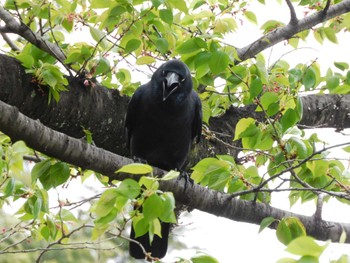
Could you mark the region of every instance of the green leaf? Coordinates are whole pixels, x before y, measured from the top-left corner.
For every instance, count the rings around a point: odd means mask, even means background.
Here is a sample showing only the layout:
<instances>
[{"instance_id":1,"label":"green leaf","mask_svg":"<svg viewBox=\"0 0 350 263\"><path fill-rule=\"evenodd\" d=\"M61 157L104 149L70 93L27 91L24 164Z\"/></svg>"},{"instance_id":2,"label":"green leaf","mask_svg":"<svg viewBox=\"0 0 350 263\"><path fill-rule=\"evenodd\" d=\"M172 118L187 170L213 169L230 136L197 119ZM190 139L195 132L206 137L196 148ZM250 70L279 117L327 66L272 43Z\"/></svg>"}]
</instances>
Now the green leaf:
<instances>
[{"instance_id":1,"label":"green leaf","mask_svg":"<svg viewBox=\"0 0 350 263\"><path fill-rule=\"evenodd\" d=\"M154 63L156 61L155 58L154 58L150 56L144 56L137 58L136 63L138 65L146 65Z\"/></svg>"},{"instance_id":2,"label":"green leaf","mask_svg":"<svg viewBox=\"0 0 350 263\"><path fill-rule=\"evenodd\" d=\"M261 221L259 231L258 233L262 232L262 231L276 221L276 219L272 217L267 217L265 218Z\"/></svg>"},{"instance_id":3,"label":"green leaf","mask_svg":"<svg viewBox=\"0 0 350 263\"><path fill-rule=\"evenodd\" d=\"M149 231L149 221L145 219L143 215L138 215L140 216L135 216L132 221L133 227L135 231L135 237L137 237L141 236L145 234Z\"/></svg>"},{"instance_id":4,"label":"green leaf","mask_svg":"<svg viewBox=\"0 0 350 263\"><path fill-rule=\"evenodd\" d=\"M161 180L165 181L170 180L177 178L178 178L178 177L180 174L180 172L174 170L170 170L172 171L169 171L166 175L161 178Z\"/></svg>"},{"instance_id":5,"label":"green leaf","mask_svg":"<svg viewBox=\"0 0 350 263\"><path fill-rule=\"evenodd\" d=\"M337 75L333 76L332 76L326 79L326 87L330 90L332 90L338 87L340 83L340 81L339 76L335 76Z\"/></svg>"},{"instance_id":6,"label":"green leaf","mask_svg":"<svg viewBox=\"0 0 350 263\"><path fill-rule=\"evenodd\" d=\"M224 52L220 51L216 51L212 53L212 54L209 61L209 67L211 71L213 74L217 74L222 73L226 69L228 65L230 60L228 55Z\"/></svg>"},{"instance_id":7,"label":"green leaf","mask_svg":"<svg viewBox=\"0 0 350 263\"><path fill-rule=\"evenodd\" d=\"M59 163L56 163L50 167L50 172L49 177L44 183L43 177L39 178L43 185L46 190L50 189L52 187L56 187L66 182L70 176L70 171L69 166L65 163L61 162L57 162Z\"/></svg>"},{"instance_id":8,"label":"green leaf","mask_svg":"<svg viewBox=\"0 0 350 263\"><path fill-rule=\"evenodd\" d=\"M139 48L141 44L141 40L137 39L132 39L128 41L126 45L125 50L126 53L130 53L134 51Z\"/></svg>"},{"instance_id":9,"label":"green leaf","mask_svg":"<svg viewBox=\"0 0 350 263\"><path fill-rule=\"evenodd\" d=\"M349 153L350 153L350 145L348 146L347 146L341 149L343 150Z\"/></svg>"},{"instance_id":10,"label":"green leaf","mask_svg":"<svg viewBox=\"0 0 350 263\"><path fill-rule=\"evenodd\" d=\"M18 54L16 57L16 59L18 59L24 67L29 69L33 67L34 65L34 59L32 55L26 54L22 52L23 53Z\"/></svg>"},{"instance_id":11,"label":"green leaf","mask_svg":"<svg viewBox=\"0 0 350 263\"><path fill-rule=\"evenodd\" d=\"M159 15L162 20L170 25L173 23L173 12L171 10L167 9L162 9L160 10L159 11Z\"/></svg>"},{"instance_id":12,"label":"green leaf","mask_svg":"<svg viewBox=\"0 0 350 263\"><path fill-rule=\"evenodd\" d=\"M175 206L175 199L172 192L166 192L161 195L161 199L163 200L163 209L162 213L159 218L159 219L163 221L163 222L176 223L176 217L174 212Z\"/></svg>"},{"instance_id":13,"label":"green leaf","mask_svg":"<svg viewBox=\"0 0 350 263\"><path fill-rule=\"evenodd\" d=\"M262 86L262 82L260 78L255 78L251 83L249 89L250 95L250 99L252 99L256 97L261 93L263 85Z\"/></svg>"},{"instance_id":14,"label":"green leaf","mask_svg":"<svg viewBox=\"0 0 350 263\"><path fill-rule=\"evenodd\" d=\"M282 131L283 133L288 129L294 126L299 120L297 113L292 109L288 109L283 115L280 120L280 122L282 126Z\"/></svg>"},{"instance_id":15,"label":"green leaf","mask_svg":"<svg viewBox=\"0 0 350 263\"><path fill-rule=\"evenodd\" d=\"M108 43L105 38L106 37L105 33L97 28L93 27L90 27L90 33L92 37L96 42L100 44L103 49L106 49L108 47Z\"/></svg>"},{"instance_id":16,"label":"green leaf","mask_svg":"<svg viewBox=\"0 0 350 263\"><path fill-rule=\"evenodd\" d=\"M117 193L118 193L130 199L133 199L137 197L140 193L141 189L139 183L132 179L127 179L123 180L117 189Z\"/></svg>"},{"instance_id":17,"label":"green leaf","mask_svg":"<svg viewBox=\"0 0 350 263\"><path fill-rule=\"evenodd\" d=\"M236 125L235 130L235 135L234 140L237 140L243 137L242 134L244 132L247 130L248 130L249 127L253 126L257 127L255 125L255 120L252 118L241 118Z\"/></svg>"},{"instance_id":18,"label":"green leaf","mask_svg":"<svg viewBox=\"0 0 350 263\"><path fill-rule=\"evenodd\" d=\"M163 54L167 53L169 49L169 45L168 41L164 38L160 38L155 41L156 46L160 53L161 52Z\"/></svg>"},{"instance_id":19,"label":"green leaf","mask_svg":"<svg viewBox=\"0 0 350 263\"><path fill-rule=\"evenodd\" d=\"M4 196L2 197L7 197L12 195L15 189L15 178L13 177L11 177L8 181L5 188L4 192Z\"/></svg>"},{"instance_id":20,"label":"green leaf","mask_svg":"<svg viewBox=\"0 0 350 263\"><path fill-rule=\"evenodd\" d=\"M273 92L266 92L261 96L260 101L260 102L264 110L267 112L268 116L271 116L277 113L279 109L279 105L278 103L279 99L277 94Z\"/></svg>"},{"instance_id":21,"label":"green leaf","mask_svg":"<svg viewBox=\"0 0 350 263\"><path fill-rule=\"evenodd\" d=\"M276 232L277 237L280 242L286 245L287 245L293 240L301 236L306 236L306 231L304 226L300 220L298 218L294 217L290 217L286 218L283 218L279 223Z\"/></svg>"},{"instance_id":22,"label":"green leaf","mask_svg":"<svg viewBox=\"0 0 350 263\"><path fill-rule=\"evenodd\" d=\"M66 209L61 209L59 213L58 213L56 217L58 220L62 220L66 222L79 222L79 221L73 214L73 213Z\"/></svg>"},{"instance_id":23,"label":"green leaf","mask_svg":"<svg viewBox=\"0 0 350 263\"><path fill-rule=\"evenodd\" d=\"M203 253L199 253L201 254L198 254L191 258L191 261L194 263L219 263L219 261L213 257L209 255Z\"/></svg>"},{"instance_id":24,"label":"green leaf","mask_svg":"<svg viewBox=\"0 0 350 263\"><path fill-rule=\"evenodd\" d=\"M287 252L297 255L304 256L312 256L317 258L321 257L320 256L329 244L329 242L322 246L318 245L315 240L311 237L307 236L301 236L297 238L290 242L286 249Z\"/></svg>"},{"instance_id":25,"label":"green leaf","mask_svg":"<svg viewBox=\"0 0 350 263\"><path fill-rule=\"evenodd\" d=\"M207 45L205 41L203 39L197 38L192 38L184 42L176 49L179 54L186 54L194 52L199 51L204 48L205 49L207 49Z\"/></svg>"},{"instance_id":26,"label":"green leaf","mask_svg":"<svg viewBox=\"0 0 350 263\"><path fill-rule=\"evenodd\" d=\"M42 199L39 197L41 196L37 196L36 200L33 207L32 213L34 218L38 218L40 212L42 207Z\"/></svg>"},{"instance_id":27,"label":"green leaf","mask_svg":"<svg viewBox=\"0 0 350 263\"><path fill-rule=\"evenodd\" d=\"M186 2L183 0L168 0L168 1L171 5L172 7L177 9L181 11L186 14L188 14L188 8Z\"/></svg>"},{"instance_id":28,"label":"green leaf","mask_svg":"<svg viewBox=\"0 0 350 263\"><path fill-rule=\"evenodd\" d=\"M110 213L111 211L115 206L116 201L118 194L117 189L113 188L104 191L94 207L93 206L93 211L95 212L98 217L103 217Z\"/></svg>"},{"instance_id":29,"label":"green leaf","mask_svg":"<svg viewBox=\"0 0 350 263\"><path fill-rule=\"evenodd\" d=\"M334 62L334 64L338 69L343 70L347 70L349 68L349 64L345 62Z\"/></svg>"},{"instance_id":30,"label":"green leaf","mask_svg":"<svg viewBox=\"0 0 350 263\"><path fill-rule=\"evenodd\" d=\"M124 166L115 172L117 173L121 173L138 174L149 174L153 172L153 168L150 165L138 163L133 163Z\"/></svg>"},{"instance_id":31,"label":"green leaf","mask_svg":"<svg viewBox=\"0 0 350 263\"><path fill-rule=\"evenodd\" d=\"M149 221L149 222L158 217L161 216L163 209L163 202L161 198L156 194L154 193L146 199L143 205L143 213L146 220Z\"/></svg>"},{"instance_id":32,"label":"green leaf","mask_svg":"<svg viewBox=\"0 0 350 263\"><path fill-rule=\"evenodd\" d=\"M336 44L338 44L336 33L334 29L329 27L325 28L324 27L324 32L327 38L327 39Z\"/></svg>"},{"instance_id":33,"label":"green leaf","mask_svg":"<svg viewBox=\"0 0 350 263\"><path fill-rule=\"evenodd\" d=\"M247 19L251 22L257 25L257 18L255 14L256 13L254 13L250 11L245 11L244 14Z\"/></svg>"},{"instance_id":34,"label":"green leaf","mask_svg":"<svg viewBox=\"0 0 350 263\"><path fill-rule=\"evenodd\" d=\"M101 57L98 61L96 69L95 76L106 73L110 71L111 71L109 60L103 57Z\"/></svg>"},{"instance_id":35,"label":"green leaf","mask_svg":"<svg viewBox=\"0 0 350 263\"><path fill-rule=\"evenodd\" d=\"M110 7L112 3L111 0L92 0L91 3L91 8L97 8L95 9L102 8L108 8Z\"/></svg>"},{"instance_id":36,"label":"green leaf","mask_svg":"<svg viewBox=\"0 0 350 263\"><path fill-rule=\"evenodd\" d=\"M306 92L307 91L314 88L316 83L316 76L314 70L312 68L308 68L305 73L302 79L302 83L305 87Z\"/></svg>"},{"instance_id":37,"label":"green leaf","mask_svg":"<svg viewBox=\"0 0 350 263\"><path fill-rule=\"evenodd\" d=\"M37 179L41 177L41 176L45 176L49 171L51 165L50 160L44 160L34 165L33 169L31 171L32 183L35 183Z\"/></svg>"}]
</instances>

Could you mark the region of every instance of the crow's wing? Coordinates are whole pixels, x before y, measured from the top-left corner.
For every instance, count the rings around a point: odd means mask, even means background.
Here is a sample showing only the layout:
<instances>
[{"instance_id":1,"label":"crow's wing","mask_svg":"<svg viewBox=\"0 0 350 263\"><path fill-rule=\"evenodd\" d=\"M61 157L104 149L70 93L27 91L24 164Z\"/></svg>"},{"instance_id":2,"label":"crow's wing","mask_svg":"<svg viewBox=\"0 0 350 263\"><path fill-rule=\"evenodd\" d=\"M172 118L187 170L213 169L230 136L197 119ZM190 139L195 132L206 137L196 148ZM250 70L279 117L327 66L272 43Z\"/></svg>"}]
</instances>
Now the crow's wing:
<instances>
[{"instance_id":1,"label":"crow's wing","mask_svg":"<svg viewBox=\"0 0 350 263\"><path fill-rule=\"evenodd\" d=\"M145 92L146 86L147 84L143 85L141 85L135 92L132 97L128 105L127 113L126 114L125 119L125 123L124 127L127 137L127 147L130 151L130 142L132 133L137 121L137 117L139 109L139 104L141 99Z\"/></svg>"}]
</instances>

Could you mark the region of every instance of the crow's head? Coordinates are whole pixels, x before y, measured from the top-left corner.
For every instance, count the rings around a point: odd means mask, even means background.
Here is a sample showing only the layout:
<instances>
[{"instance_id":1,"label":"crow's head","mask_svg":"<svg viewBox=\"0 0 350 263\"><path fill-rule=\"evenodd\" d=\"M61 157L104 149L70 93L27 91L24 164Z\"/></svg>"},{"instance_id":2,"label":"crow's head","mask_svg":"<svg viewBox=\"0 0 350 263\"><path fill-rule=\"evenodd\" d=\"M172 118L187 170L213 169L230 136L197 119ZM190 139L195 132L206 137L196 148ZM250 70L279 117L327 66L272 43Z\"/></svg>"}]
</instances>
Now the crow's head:
<instances>
[{"instance_id":1,"label":"crow's head","mask_svg":"<svg viewBox=\"0 0 350 263\"><path fill-rule=\"evenodd\" d=\"M178 60L170 60L159 67L152 77L152 82L156 85L157 89L161 89L162 97L163 102L170 99L181 100L185 98L192 90L192 80L190 72L187 66L182 62Z\"/></svg>"}]
</instances>

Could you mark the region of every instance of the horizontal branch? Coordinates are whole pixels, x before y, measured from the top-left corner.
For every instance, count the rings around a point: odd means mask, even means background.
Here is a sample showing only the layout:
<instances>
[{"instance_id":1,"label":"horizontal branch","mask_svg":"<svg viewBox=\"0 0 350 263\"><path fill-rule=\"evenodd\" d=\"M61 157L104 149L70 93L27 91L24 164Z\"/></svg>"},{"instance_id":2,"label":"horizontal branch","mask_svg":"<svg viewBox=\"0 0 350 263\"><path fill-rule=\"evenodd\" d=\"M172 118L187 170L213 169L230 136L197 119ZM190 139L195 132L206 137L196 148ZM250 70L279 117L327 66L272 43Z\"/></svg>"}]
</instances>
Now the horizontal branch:
<instances>
[{"instance_id":1,"label":"horizontal branch","mask_svg":"<svg viewBox=\"0 0 350 263\"><path fill-rule=\"evenodd\" d=\"M272 31L268 33L252 43L242 48L238 48L237 52L239 59L238 63L254 57L259 53L264 50L275 45L280 42L292 38L294 35L303 31L309 29L318 24L338 16L346 13L350 11L350 0L344 0L339 3L329 7L327 10L322 10L305 17L303 19L297 20L293 14L289 24L285 26ZM291 3L288 8L291 8Z\"/></svg>"},{"instance_id":2,"label":"horizontal branch","mask_svg":"<svg viewBox=\"0 0 350 263\"><path fill-rule=\"evenodd\" d=\"M120 180L127 177L137 179L137 176L115 174L115 171L124 165L132 163L132 160L112 153L89 144L82 140L76 139L51 129L47 127L38 121L33 120L20 113L17 108L0 101L0 130L11 137L13 141L20 140L25 141L28 146L50 156L86 169L90 169L108 176L111 180L116 179ZM292 216L297 217L303 222L308 234L320 240L326 240L330 239L335 242L339 242L341 234L345 231L347 237L346 242L350 244L350 224L345 224L320 220L316 220L313 216L305 216L278 209L266 204L232 198L232 196L206 188L196 184L185 186L184 180L178 180L174 179L169 181L160 181L160 186L163 191L171 191L177 200L188 206L219 216L234 220L256 224L260 224L263 219L269 216L279 219ZM157 176L161 176L166 172L155 167L154 174ZM276 224L270 226L275 229Z\"/></svg>"}]
</instances>

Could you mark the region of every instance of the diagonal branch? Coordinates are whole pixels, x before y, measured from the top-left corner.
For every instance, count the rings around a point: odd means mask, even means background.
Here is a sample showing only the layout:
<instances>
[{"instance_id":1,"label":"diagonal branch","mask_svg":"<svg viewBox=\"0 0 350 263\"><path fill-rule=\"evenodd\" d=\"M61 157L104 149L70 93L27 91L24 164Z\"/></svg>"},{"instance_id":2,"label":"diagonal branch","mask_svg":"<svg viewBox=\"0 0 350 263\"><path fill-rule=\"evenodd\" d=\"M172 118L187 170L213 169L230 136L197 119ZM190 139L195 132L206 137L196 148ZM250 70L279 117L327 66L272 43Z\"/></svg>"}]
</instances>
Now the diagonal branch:
<instances>
[{"instance_id":1,"label":"diagonal branch","mask_svg":"<svg viewBox=\"0 0 350 263\"><path fill-rule=\"evenodd\" d=\"M237 53L240 61L236 61L237 64L248 59L253 57L262 51L282 41L289 39L298 33L311 28L316 25L325 21L346 13L350 11L350 0L345 0L341 2L332 6L329 6L329 0L325 9L305 17L306 18L301 19L296 23L290 23L283 27L277 29L263 36L254 42L242 48L238 48ZM288 4L291 0L287 0L288 5L291 10L291 22L293 19L293 7Z\"/></svg>"},{"instance_id":2,"label":"diagonal branch","mask_svg":"<svg viewBox=\"0 0 350 263\"><path fill-rule=\"evenodd\" d=\"M5 22L5 26L0 28L1 33L13 33L21 36L25 39L31 43L49 54L53 56L63 64L63 63L66 58L65 54L62 51L57 45L45 40L40 36L32 31L29 27L22 23L20 23L6 10L0 6L0 19Z\"/></svg>"},{"instance_id":3,"label":"diagonal branch","mask_svg":"<svg viewBox=\"0 0 350 263\"><path fill-rule=\"evenodd\" d=\"M120 180L129 177L137 180L138 176L115 174L115 171L122 166L131 163L132 160L112 153L88 144L81 140L73 138L59 132L53 130L45 126L38 121L33 120L20 113L17 108L0 101L0 126L2 131L11 137L13 141L20 140L24 140L28 146L44 153L50 156L81 167L85 169L90 169L108 176L111 180L116 179ZM335 242L339 241L344 230L347 236L346 243L350 243L350 224L339 223L320 220L316 222L314 217L300 215L283 210L275 208L267 204L259 203L232 198L231 195L221 193L195 184L186 187L184 180L178 180L174 179L169 181L160 181L160 186L163 191L171 191L177 200L186 205L215 215L224 217L233 220L256 224L260 224L263 219L269 216L273 217L278 220L283 218L292 216L297 217L302 221L306 228L308 234L320 240L326 240L330 239ZM161 176L166 172L154 167L154 175ZM273 224L269 227L276 228L276 224Z\"/></svg>"}]
</instances>

